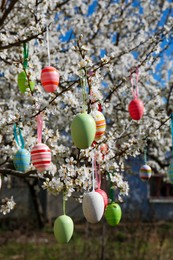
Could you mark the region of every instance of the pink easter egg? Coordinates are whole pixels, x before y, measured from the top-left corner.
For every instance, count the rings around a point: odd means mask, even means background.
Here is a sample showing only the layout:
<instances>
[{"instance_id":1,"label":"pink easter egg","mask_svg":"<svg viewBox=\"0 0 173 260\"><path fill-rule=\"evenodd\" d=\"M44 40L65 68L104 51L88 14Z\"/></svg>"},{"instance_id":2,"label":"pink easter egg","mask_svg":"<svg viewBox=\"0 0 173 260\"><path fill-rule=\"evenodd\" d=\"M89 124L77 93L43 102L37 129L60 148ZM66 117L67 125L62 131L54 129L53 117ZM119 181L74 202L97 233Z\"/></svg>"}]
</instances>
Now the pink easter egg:
<instances>
[{"instance_id":1,"label":"pink easter egg","mask_svg":"<svg viewBox=\"0 0 173 260\"><path fill-rule=\"evenodd\" d=\"M41 83L43 86L45 91L48 92L54 92L59 84L59 74L57 70L56 69L56 68L50 66L46 66L46 67L42 69L41 76Z\"/></svg>"},{"instance_id":2,"label":"pink easter egg","mask_svg":"<svg viewBox=\"0 0 173 260\"><path fill-rule=\"evenodd\" d=\"M105 191L101 189L97 188L99 189L94 190L97 192L103 197L104 203L104 208L105 206L105 209L108 204L108 197Z\"/></svg>"},{"instance_id":3,"label":"pink easter egg","mask_svg":"<svg viewBox=\"0 0 173 260\"><path fill-rule=\"evenodd\" d=\"M50 165L51 161L51 152L48 146L42 143L38 143L32 148L31 153L31 159L32 163L36 169L40 172L42 172L48 169Z\"/></svg>"},{"instance_id":4,"label":"pink easter egg","mask_svg":"<svg viewBox=\"0 0 173 260\"><path fill-rule=\"evenodd\" d=\"M143 103L140 99L136 98L134 99L130 102L130 103L128 107L128 110L132 119L136 120L140 120L142 118L144 111L144 107Z\"/></svg>"}]
</instances>

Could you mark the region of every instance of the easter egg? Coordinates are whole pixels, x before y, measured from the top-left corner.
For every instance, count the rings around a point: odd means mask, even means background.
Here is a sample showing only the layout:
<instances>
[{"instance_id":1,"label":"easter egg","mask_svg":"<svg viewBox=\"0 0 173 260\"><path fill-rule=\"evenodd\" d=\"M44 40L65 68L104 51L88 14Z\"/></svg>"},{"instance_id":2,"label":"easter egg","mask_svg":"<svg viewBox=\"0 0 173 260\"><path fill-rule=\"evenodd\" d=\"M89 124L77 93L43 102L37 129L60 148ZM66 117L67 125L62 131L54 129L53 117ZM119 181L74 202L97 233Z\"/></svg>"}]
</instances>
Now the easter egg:
<instances>
[{"instance_id":1,"label":"easter egg","mask_svg":"<svg viewBox=\"0 0 173 260\"><path fill-rule=\"evenodd\" d=\"M25 93L28 87L29 88L31 89L32 92L34 89L35 83L32 81L29 82L29 86L28 83L28 81L26 73L23 71L20 73L19 73L17 81L18 83L19 88L22 93Z\"/></svg>"},{"instance_id":2,"label":"easter egg","mask_svg":"<svg viewBox=\"0 0 173 260\"><path fill-rule=\"evenodd\" d=\"M86 113L78 113L74 118L71 124L71 133L72 139L76 147L77 147L80 149L85 149L89 147L92 143L95 137L96 130L96 126L95 121L92 116Z\"/></svg>"},{"instance_id":3,"label":"easter egg","mask_svg":"<svg viewBox=\"0 0 173 260\"><path fill-rule=\"evenodd\" d=\"M54 92L57 88L59 84L59 74L55 67L50 66L46 66L46 67L42 69L41 76L41 83L43 87L46 92Z\"/></svg>"},{"instance_id":4,"label":"easter egg","mask_svg":"<svg viewBox=\"0 0 173 260\"><path fill-rule=\"evenodd\" d=\"M23 172L27 171L28 167L29 169L30 163L30 155L29 151L28 151L25 149L21 149L17 151L14 156L13 161L14 165L16 170Z\"/></svg>"},{"instance_id":5,"label":"easter egg","mask_svg":"<svg viewBox=\"0 0 173 260\"><path fill-rule=\"evenodd\" d=\"M168 177L170 182L173 183L173 160L172 158L168 168Z\"/></svg>"},{"instance_id":6,"label":"easter egg","mask_svg":"<svg viewBox=\"0 0 173 260\"><path fill-rule=\"evenodd\" d=\"M114 226L118 224L120 222L122 214L121 207L116 203L114 202L110 204L106 207L104 215L108 224L112 226Z\"/></svg>"},{"instance_id":7,"label":"easter egg","mask_svg":"<svg viewBox=\"0 0 173 260\"><path fill-rule=\"evenodd\" d=\"M83 213L85 217L88 222L94 224L94 223L98 223L101 219L103 215L104 211L104 201L102 195L101 196L98 192L92 191L93 192L85 193L83 197L82 207Z\"/></svg>"},{"instance_id":8,"label":"easter egg","mask_svg":"<svg viewBox=\"0 0 173 260\"><path fill-rule=\"evenodd\" d=\"M54 225L54 235L57 241L63 244L69 242L73 234L74 229L74 225L73 221L69 216L65 215L61 215L55 220Z\"/></svg>"},{"instance_id":9,"label":"easter egg","mask_svg":"<svg viewBox=\"0 0 173 260\"><path fill-rule=\"evenodd\" d=\"M99 193L102 197L104 202L104 207L105 209L108 204L108 197L105 191L101 189L96 189L95 191Z\"/></svg>"},{"instance_id":10,"label":"easter egg","mask_svg":"<svg viewBox=\"0 0 173 260\"><path fill-rule=\"evenodd\" d=\"M48 146L42 143L38 143L32 148L31 153L31 159L32 163L39 172L42 172L48 169L50 165L51 161L51 152Z\"/></svg>"},{"instance_id":11,"label":"easter egg","mask_svg":"<svg viewBox=\"0 0 173 260\"><path fill-rule=\"evenodd\" d=\"M144 165L140 168L139 176L140 175L141 180L145 180L143 181L150 179L151 175L152 175L152 171L150 166L146 164Z\"/></svg>"},{"instance_id":12,"label":"easter egg","mask_svg":"<svg viewBox=\"0 0 173 260\"><path fill-rule=\"evenodd\" d=\"M104 155L108 154L109 150L109 148L107 144L104 143L100 145L100 152Z\"/></svg>"},{"instance_id":13,"label":"easter egg","mask_svg":"<svg viewBox=\"0 0 173 260\"><path fill-rule=\"evenodd\" d=\"M105 133L106 127L106 123L104 115L99 111L96 111L92 113L91 114L95 121L96 125L96 130L95 139L93 140L98 141L103 137L103 136Z\"/></svg>"},{"instance_id":14,"label":"easter egg","mask_svg":"<svg viewBox=\"0 0 173 260\"><path fill-rule=\"evenodd\" d=\"M143 103L140 99L136 98L134 99L130 102L130 103L128 107L128 110L132 119L136 120L140 120L142 118L144 111L144 107Z\"/></svg>"}]
</instances>

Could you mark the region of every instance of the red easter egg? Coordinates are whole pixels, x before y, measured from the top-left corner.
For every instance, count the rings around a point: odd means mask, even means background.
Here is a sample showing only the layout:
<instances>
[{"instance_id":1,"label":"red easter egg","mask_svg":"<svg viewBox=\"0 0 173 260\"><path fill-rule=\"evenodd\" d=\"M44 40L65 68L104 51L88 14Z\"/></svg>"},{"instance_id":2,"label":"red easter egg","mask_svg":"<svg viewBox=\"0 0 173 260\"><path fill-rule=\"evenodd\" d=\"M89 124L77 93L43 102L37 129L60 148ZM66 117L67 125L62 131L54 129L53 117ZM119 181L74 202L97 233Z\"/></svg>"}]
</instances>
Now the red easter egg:
<instances>
[{"instance_id":1,"label":"red easter egg","mask_svg":"<svg viewBox=\"0 0 173 260\"><path fill-rule=\"evenodd\" d=\"M130 103L128 107L128 110L132 119L136 120L140 120L142 118L144 111L144 107L143 103L140 99L136 98L134 99L130 102Z\"/></svg>"},{"instance_id":2,"label":"red easter egg","mask_svg":"<svg viewBox=\"0 0 173 260\"><path fill-rule=\"evenodd\" d=\"M104 202L104 209L108 204L108 197L105 191L101 189L96 189L95 191L99 193L103 198Z\"/></svg>"},{"instance_id":3,"label":"red easter egg","mask_svg":"<svg viewBox=\"0 0 173 260\"><path fill-rule=\"evenodd\" d=\"M49 66L46 66L46 67L42 69L41 76L41 83L43 86L45 91L48 92L54 92L59 84L59 74L57 70L53 67Z\"/></svg>"},{"instance_id":4,"label":"red easter egg","mask_svg":"<svg viewBox=\"0 0 173 260\"><path fill-rule=\"evenodd\" d=\"M42 172L48 169L50 165L51 161L51 152L48 146L42 143L38 143L32 148L31 153L31 159L32 163L39 172Z\"/></svg>"}]
</instances>

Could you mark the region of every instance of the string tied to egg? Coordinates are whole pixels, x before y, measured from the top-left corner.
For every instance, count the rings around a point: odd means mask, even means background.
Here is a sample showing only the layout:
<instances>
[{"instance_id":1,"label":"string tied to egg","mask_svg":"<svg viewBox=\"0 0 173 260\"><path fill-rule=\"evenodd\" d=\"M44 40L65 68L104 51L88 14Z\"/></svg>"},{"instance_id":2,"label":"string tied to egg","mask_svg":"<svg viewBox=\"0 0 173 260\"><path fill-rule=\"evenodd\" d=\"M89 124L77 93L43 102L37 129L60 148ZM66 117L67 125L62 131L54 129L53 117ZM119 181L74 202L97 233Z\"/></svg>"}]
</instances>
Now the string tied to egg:
<instances>
[{"instance_id":1,"label":"string tied to egg","mask_svg":"<svg viewBox=\"0 0 173 260\"><path fill-rule=\"evenodd\" d=\"M84 68L83 67L80 71L80 84L82 88L82 112L85 113L87 108L87 100L86 102L87 98L86 94L87 80L86 73Z\"/></svg>"},{"instance_id":2,"label":"string tied to egg","mask_svg":"<svg viewBox=\"0 0 173 260\"><path fill-rule=\"evenodd\" d=\"M22 134L21 128L15 124L14 123L13 131L15 140L19 148L24 149L25 145L25 142L23 137Z\"/></svg>"},{"instance_id":3,"label":"string tied to egg","mask_svg":"<svg viewBox=\"0 0 173 260\"><path fill-rule=\"evenodd\" d=\"M135 98L138 98L139 94L138 84L139 78L139 69L137 66L135 72L136 76L136 86L134 83L133 76L134 72L130 74L130 78L132 89L132 94L135 100Z\"/></svg>"},{"instance_id":4,"label":"string tied to egg","mask_svg":"<svg viewBox=\"0 0 173 260\"><path fill-rule=\"evenodd\" d=\"M23 43L23 66L25 70L28 68L28 64L29 50L29 43L27 42L28 43Z\"/></svg>"}]
</instances>

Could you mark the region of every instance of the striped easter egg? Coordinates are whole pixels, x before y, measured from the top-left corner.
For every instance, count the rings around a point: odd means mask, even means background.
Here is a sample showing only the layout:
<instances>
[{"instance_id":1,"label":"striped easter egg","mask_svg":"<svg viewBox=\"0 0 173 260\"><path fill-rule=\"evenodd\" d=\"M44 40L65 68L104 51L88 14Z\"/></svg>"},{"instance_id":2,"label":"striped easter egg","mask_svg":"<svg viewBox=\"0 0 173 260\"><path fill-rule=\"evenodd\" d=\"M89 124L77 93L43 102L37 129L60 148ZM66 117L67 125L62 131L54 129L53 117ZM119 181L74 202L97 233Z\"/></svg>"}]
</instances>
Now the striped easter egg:
<instances>
[{"instance_id":1,"label":"striped easter egg","mask_svg":"<svg viewBox=\"0 0 173 260\"><path fill-rule=\"evenodd\" d=\"M32 163L36 169L40 172L42 172L48 169L50 165L51 161L51 152L48 146L42 143L38 143L32 148L31 153L31 159Z\"/></svg>"},{"instance_id":2,"label":"striped easter egg","mask_svg":"<svg viewBox=\"0 0 173 260\"><path fill-rule=\"evenodd\" d=\"M59 74L57 70L53 67L49 66L46 66L46 67L42 69L41 76L41 83L43 86L45 91L48 92L54 92L59 84Z\"/></svg>"},{"instance_id":3,"label":"striped easter egg","mask_svg":"<svg viewBox=\"0 0 173 260\"><path fill-rule=\"evenodd\" d=\"M145 180L143 181L150 179L150 178L152 174L152 172L151 167L146 164L144 165L140 168L139 176L140 175L141 180Z\"/></svg>"},{"instance_id":4,"label":"striped easter egg","mask_svg":"<svg viewBox=\"0 0 173 260\"><path fill-rule=\"evenodd\" d=\"M99 111L96 111L92 113L92 115L95 121L96 125L96 130L95 139L93 140L97 141L101 139L105 133L106 127L106 123L104 115Z\"/></svg>"},{"instance_id":5,"label":"striped easter egg","mask_svg":"<svg viewBox=\"0 0 173 260\"><path fill-rule=\"evenodd\" d=\"M21 149L17 151L14 156L13 161L14 165L16 170L23 172L27 171L28 167L29 169L30 161L30 155L29 151L28 151L25 149Z\"/></svg>"}]
</instances>

